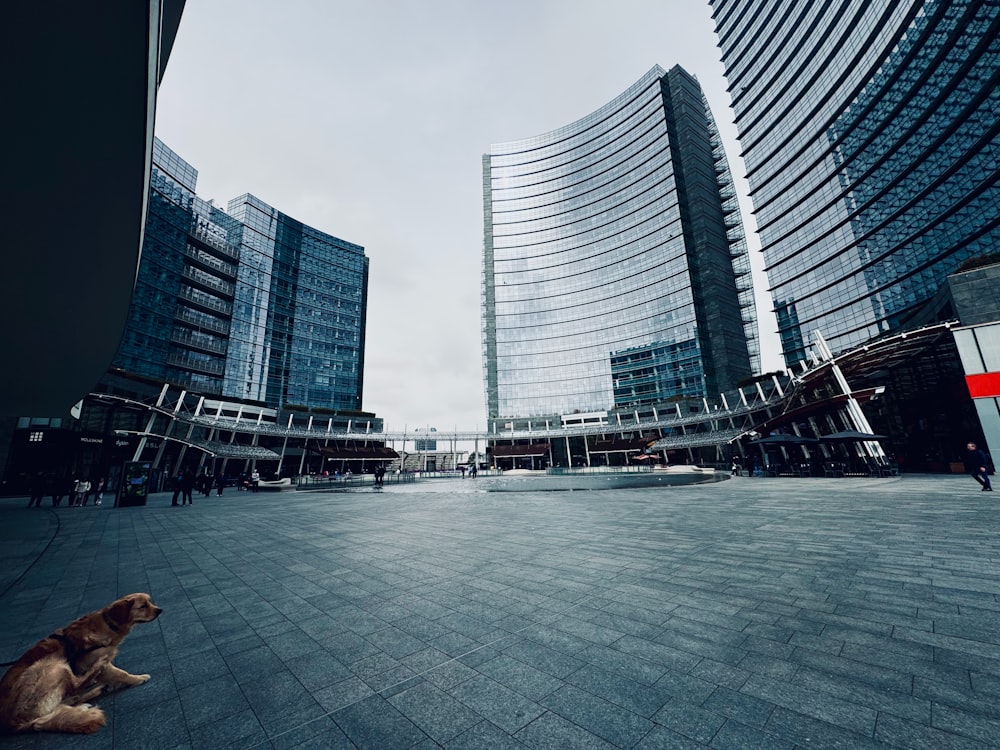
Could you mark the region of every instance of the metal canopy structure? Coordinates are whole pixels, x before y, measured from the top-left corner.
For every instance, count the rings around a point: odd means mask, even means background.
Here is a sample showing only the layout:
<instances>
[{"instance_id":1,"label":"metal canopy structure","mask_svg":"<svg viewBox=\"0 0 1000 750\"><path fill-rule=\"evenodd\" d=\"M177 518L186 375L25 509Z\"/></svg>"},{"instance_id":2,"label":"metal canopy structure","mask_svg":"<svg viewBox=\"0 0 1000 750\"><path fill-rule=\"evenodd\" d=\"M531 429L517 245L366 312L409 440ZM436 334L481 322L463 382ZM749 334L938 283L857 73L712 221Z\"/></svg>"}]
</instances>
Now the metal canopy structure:
<instances>
[{"instance_id":1,"label":"metal canopy structure","mask_svg":"<svg viewBox=\"0 0 1000 750\"><path fill-rule=\"evenodd\" d=\"M383 445L370 443L366 444L359 441L345 441L329 445L321 445L315 444L306 446L306 450L320 454L326 458L349 460L358 459L391 461L399 458L399 454L394 450Z\"/></svg>"},{"instance_id":2,"label":"metal canopy structure","mask_svg":"<svg viewBox=\"0 0 1000 750\"><path fill-rule=\"evenodd\" d=\"M714 448L716 461L727 451L748 448L755 434L787 432L752 443L823 452L855 440L870 453L882 438L869 429L857 429L858 436L842 439L836 435L857 425L843 414L852 400L856 404L878 397L883 387L867 385L856 391L845 385L844 369L854 377L876 378L880 369L908 362L908 357L922 357L929 347L939 346L950 334L950 322L888 337L858 350L824 359L797 374L773 374L718 397L718 402L688 400L662 412L653 411L653 419L612 414L601 423L567 424L546 420L511 422L510 429L435 431L436 441L477 441L496 458L547 459L552 462L584 460L589 465L592 455L607 462L626 460L652 452ZM107 393L91 393L90 399L113 404L145 425L132 433L141 437L133 455L142 456L147 444L157 449L157 460L164 455L163 441L179 442L215 457L254 461L277 461L278 470L291 471L290 459L305 469L307 454L326 458L393 461L399 457L394 443L425 440L426 430L375 431L369 415L331 417L314 413L280 412L257 405L212 401L169 384L163 385L158 395L144 400Z\"/></svg>"},{"instance_id":3,"label":"metal canopy structure","mask_svg":"<svg viewBox=\"0 0 1000 750\"><path fill-rule=\"evenodd\" d=\"M492 450L493 457L520 457L543 456L549 453L551 449L551 444L547 442L543 443L529 444L517 444L513 445L498 443L493 445Z\"/></svg>"}]
</instances>

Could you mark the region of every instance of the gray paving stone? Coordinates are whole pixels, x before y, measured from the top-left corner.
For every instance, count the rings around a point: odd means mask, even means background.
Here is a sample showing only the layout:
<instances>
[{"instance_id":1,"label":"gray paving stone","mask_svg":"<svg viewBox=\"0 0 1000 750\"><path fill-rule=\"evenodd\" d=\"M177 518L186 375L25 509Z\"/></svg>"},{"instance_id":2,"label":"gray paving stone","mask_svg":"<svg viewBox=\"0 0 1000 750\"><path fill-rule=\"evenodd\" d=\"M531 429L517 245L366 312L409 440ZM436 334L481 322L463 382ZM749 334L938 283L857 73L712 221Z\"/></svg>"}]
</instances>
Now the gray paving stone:
<instances>
[{"instance_id":1,"label":"gray paving stone","mask_svg":"<svg viewBox=\"0 0 1000 750\"><path fill-rule=\"evenodd\" d=\"M389 698L389 702L436 743L445 744L482 721L479 715L451 696L426 681L410 689L397 694Z\"/></svg>"},{"instance_id":2,"label":"gray paving stone","mask_svg":"<svg viewBox=\"0 0 1000 750\"><path fill-rule=\"evenodd\" d=\"M861 685L869 685L900 692L909 692L912 685L912 675L907 673L883 667L878 667L855 660L805 648L797 648L788 660L815 670L850 678Z\"/></svg>"},{"instance_id":3,"label":"gray paving stone","mask_svg":"<svg viewBox=\"0 0 1000 750\"><path fill-rule=\"evenodd\" d=\"M653 728L653 723L640 715L572 686L566 686L541 699L539 703L554 713L585 729L590 733L618 747L631 747Z\"/></svg>"},{"instance_id":4,"label":"gray paving stone","mask_svg":"<svg viewBox=\"0 0 1000 750\"><path fill-rule=\"evenodd\" d=\"M913 694L917 698L929 700L934 703L953 707L991 719L1000 719L1000 705L988 695L974 692L970 688L960 687L918 677L914 679Z\"/></svg>"},{"instance_id":5,"label":"gray paving stone","mask_svg":"<svg viewBox=\"0 0 1000 750\"><path fill-rule=\"evenodd\" d=\"M375 691L367 684L358 677L350 677L327 687L314 691L312 695L325 711L335 711L341 709L372 695Z\"/></svg>"},{"instance_id":6,"label":"gray paving stone","mask_svg":"<svg viewBox=\"0 0 1000 750\"><path fill-rule=\"evenodd\" d=\"M322 650L307 653L284 662L288 668L305 688L311 691L326 687L347 678L352 674L349 668L327 652Z\"/></svg>"},{"instance_id":7,"label":"gray paving stone","mask_svg":"<svg viewBox=\"0 0 1000 750\"><path fill-rule=\"evenodd\" d=\"M180 747L190 743L189 729L179 700L175 699L148 706L136 711L116 713L114 725L114 747L139 750L155 750Z\"/></svg>"},{"instance_id":8,"label":"gray paving stone","mask_svg":"<svg viewBox=\"0 0 1000 750\"><path fill-rule=\"evenodd\" d=\"M616 746L605 741L575 724L555 714L547 712L514 735L528 747L541 749L558 748L578 748L582 750L612 750Z\"/></svg>"},{"instance_id":9,"label":"gray paving stone","mask_svg":"<svg viewBox=\"0 0 1000 750\"><path fill-rule=\"evenodd\" d=\"M544 709L535 702L484 676L478 675L447 690L449 693L484 718L508 732L513 734L544 713Z\"/></svg>"},{"instance_id":10,"label":"gray paving stone","mask_svg":"<svg viewBox=\"0 0 1000 750\"><path fill-rule=\"evenodd\" d=\"M695 666L703 656L715 655L716 651L709 642L672 632L666 635L662 629L655 642L626 635L614 644L614 650L652 662L664 668L686 671ZM711 654L700 654L684 648L701 649Z\"/></svg>"},{"instance_id":11,"label":"gray paving stone","mask_svg":"<svg viewBox=\"0 0 1000 750\"><path fill-rule=\"evenodd\" d=\"M563 678L580 668L585 662L580 658L547 647L529 640L524 639L502 648L502 652L524 663L532 665L540 670L558 678Z\"/></svg>"},{"instance_id":12,"label":"gray paving stone","mask_svg":"<svg viewBox=\"0 0 1000 750\"><path fill-rule=\"evenodd\" d=\"M493 658L476 666L476 670L480 673L534 701L538 701L563 685L563 681L551 675L505 654L498 654Z\"/></svg>"},{"instance_id":13,"label":"gray paving stone","mask_svg":"<svg viewBox=\"0 0 1000 750\"><path fill-rule=\"evenodd\" d=\"M717 713L698 708L679 700L675 700L668 703L654 715L653 720L657 723L677 734L707 746L715 736L726 721L725 717Z\"/></svg>"},{"instance_id":14,"label":"gray paving stone","mask_svg":"<svg viewBox=\"0 0 1000 750\"><path fill-rule=\"evenodd\" d=\"M227 673L226 675L185 687L178 691L187 724L193 729L223 718L244 712L250 707L237 682Z\"/></svg>"},{"instance_id":15,"label":"gray paving stone","mask_svg":"<svg viewBox=\"0 0 1000 750\"><path fill-rule=\"evenodd\" d=\"M416 726L385 700L377 696L372 696L331 714L333 719L344 733L357 748L380 750L396 747L411 747L424 739L426 735Z\"/></svg>"},{"instance_id":16,"label":"gray paving stone","mask_svg":"<svg viewBox=\"0 0 1000 750\"><path fill-rule=\"evenodd\" d=\"M952 708L944 705L934 704L932 708L932 725L936 728L955 734L977 740L989 746L1000 747L1000 719L986 717Z\"/></svg>"},{"instance_id":17,"label":"gray paving stone","mask_svg":"<svg viewBox=\"0 0 1000 750\"><path fill-rule=\"evenodd\" d=\"M795 745L789 742L755 728L731 720L726 722L711 741L710 747L716 750L795 750Z\"/></svg>"},{"instance_id":18,"label":"gray paving stone","mask_svg":"<svg viewBox=\"0 0 1000 750\"><path fill-rule=\"evenodd\" d=\"M778 681L755 674L744 685L741 692L805 715L835 724L857 733L870 735L874 728L877 712L857 704L835 698L813 689Z\"/></svg>"},{"instance_id":19,"label":"gray paving stone","mask_svg":"<svg viewBox=\"0 0 1000 750\"><path fill-rule=\"evenodd\" d=\"M977 741L966 738L953 733L930 727L886 714L880 714L874 734L876 740L888 744L913 750L982 750L986 745Z\"/></svg>"},{"instance_id":20,"label":"gray paving stone","mask_svg":"<svg viewBox=\"0 0 1000 750\"><path fill-rule=\"evenodd\" d=\"M836 750L884 750L885 745L874 741L871 737L848 731L838 726L778 707L772 713L764 729L770 734L786 739L800 747L830 748Z\"/></svg>"},{"instance_id":21,"label":"gray paving stone","mask_svg":"<svg viewBox=\"0 0 1000 750\"><path fill-rule=\"evenodd\" d=\"M644 747L775 747L986 747L998 744L1000 673L1000 514L964 488L963 478L744 480L664 491L487 495L470 483L429 483L385 490L374 504L370 494L308 494L206 498L181 513L155 495L146 508L26 511L21 500L0 500L0 555L12 587L0 599L0 655L11 661L46 633L126 592L148 589L166 613L130 635L118 658L123 668L154 674L150 683L98 699L109 715L109 726L93 738L17 737L3 740L10 748L130 748L147 729L152 747L348 747L347 743L404 742L416 747L443 747L599 746L611 736ZM340 714L353 735L337 725L330 712Z\"/></svg>"},{"instance_id":22,"label":"gray paving stone","mask_svg":"<svg viewBox=\"0 0 1000 750\"><path fill-rule=\"evenodd\" d=\"M743 725L759 729L765 726L776 706L771 703L720 686L701 704L702 708L722 715Z\"/></svg>"},{"instance_id":23,"label":"gray paving stone","mask_svg":"<svg viewBox=\"0 0 1000 750\"><path fill-rule=\"evenodd\" d=\"M259 746L267 740L265 732L252 710L248 708L237 713L219 717L198 727L191 727L191 743L194 750L212 750L229 745L243 747Z\"/></svg>"},{"instance_id":24,"label":"gray paving stone","mask_svg":"<svg viewBox=\"0 0 1000 750\"><path fill-rule=\"evenodd\" d=\"M828 673L807 667L798 671L792 680L794 684L821 691L830 695L925 724L930 724L930 700L912 696L909 689L898 691L858 681L842 675Z\"/></svg>"},{"instance_id":25,"label":"gray paving stone","mask_svg":"<svg viewBox=\"0 0 1000 750\"><path fill-rule=\"evenodd\" d=\"M522 750L526 746L509 734L487 721L482 721L443 746L448 750Z\"/></svg>"}]
</instances>

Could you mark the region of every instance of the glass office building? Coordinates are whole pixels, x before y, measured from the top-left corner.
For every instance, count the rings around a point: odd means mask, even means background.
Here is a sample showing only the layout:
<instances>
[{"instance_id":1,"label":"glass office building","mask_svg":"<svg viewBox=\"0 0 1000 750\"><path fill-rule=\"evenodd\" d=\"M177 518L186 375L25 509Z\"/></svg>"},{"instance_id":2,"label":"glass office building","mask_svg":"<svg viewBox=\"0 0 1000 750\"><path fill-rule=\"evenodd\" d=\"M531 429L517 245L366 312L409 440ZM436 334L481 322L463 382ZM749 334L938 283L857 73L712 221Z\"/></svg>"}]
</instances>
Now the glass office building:
<instances>
[{"instance_id":1,"label":"glass office building","mask_svg":"<svg viewBox=\"0 0 1000 750\"><path fill-rule=\"evenodd\" d=\"M228 214L236 219L240 260L236 282L232 329L224 382L224 395L275 403L353 410L361 409L368 275L368 263L363 248L324 233L284 215L248 193L229 202Z\"/></svg>"},{"instance_id":2,"label":"glass office building","mask_svg":"<svg viewBox=\"0 0 1000 750\"><path fill-rule=\"evenodd\" d=\"M732 98L786 362L791 365L805 359L812 331L819 330L834 352L843 351L878 336L926 322L926 305L945 284L945 277L970 258L998 252L1000 240L1000 3L969 0L841 0L803 3L780 0L711 0Z\"/></svg>"},{"instance_id":3,"label":"glass office building","mask_svg":"<svg viewBox=\"0 0 1000 750\"><path fill-rule=\"evenodd\" d=\"M657 66L608 104L574 123L533 138L493 145L483 160L485 230L483 292L484 366L489 418L530 417L616 410L630 414L669 402L718 394L759 370L758 339L746 246L732 181L713 119L697 81L679 66L667 72Z\"/></svg>"},{"instance_id":4,"label":"glass office building","mask_svg":"<svg viewBox=\"0 0 1000 750\"><path fill-rule=\"evenodd\" d=\"M220 395L228 343L238 251L228 238L236 228L233 219L195 194L198 171L155 138L145 236L127 326L112 365L116 368L162 382L173 382L197 391Z\"/></svg>"},{"instance_id":5,"label":"glass office building","mask_svg":"<svg viewBox=\"0 0 1000 750\"><path fill-rule=\"evenodd\" d=\"M161 382L170 382L206 395L257 402L275 408L289 406L360 411L362 402L368 263L363 248L304 225L248 194L230 201L227 212L196 196L197 171L157 139L154 144L154 159L145 240L127 328L113 367Z\"/></svg>"}]
</instances>

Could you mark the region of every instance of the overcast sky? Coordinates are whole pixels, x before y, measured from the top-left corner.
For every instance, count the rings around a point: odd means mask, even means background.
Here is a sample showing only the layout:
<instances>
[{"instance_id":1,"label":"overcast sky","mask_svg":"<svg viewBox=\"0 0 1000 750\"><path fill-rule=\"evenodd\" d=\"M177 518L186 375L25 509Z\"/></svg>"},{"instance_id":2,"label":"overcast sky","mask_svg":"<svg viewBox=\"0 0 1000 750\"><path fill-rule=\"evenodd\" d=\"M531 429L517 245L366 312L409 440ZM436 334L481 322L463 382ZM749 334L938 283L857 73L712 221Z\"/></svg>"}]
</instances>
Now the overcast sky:
<instances>
[{"instance_id":1,"label":"overcast sky","mask_svg":"<svg viewBox=\"0 0 1000 750\"><path fill-rule=\"evenodd\" d=\"M163 141L199 171L198 195L222 204L247 191L284 213L322 231L363 246L370 263L364 408L384 418L388 430L428 426L443 430L486 427L480 329L480 283L483 234L482 157L491 144L534 136L570 123L600 108L657 64L667 69L678 63L699 79L721 130L741 196L747 192L708 0L368 0L359 3L342 0L188 0L158 99L156 133ZM755 271L765 371L782 367L748 199L741 199Z\"/></svg>"}]
</instances>

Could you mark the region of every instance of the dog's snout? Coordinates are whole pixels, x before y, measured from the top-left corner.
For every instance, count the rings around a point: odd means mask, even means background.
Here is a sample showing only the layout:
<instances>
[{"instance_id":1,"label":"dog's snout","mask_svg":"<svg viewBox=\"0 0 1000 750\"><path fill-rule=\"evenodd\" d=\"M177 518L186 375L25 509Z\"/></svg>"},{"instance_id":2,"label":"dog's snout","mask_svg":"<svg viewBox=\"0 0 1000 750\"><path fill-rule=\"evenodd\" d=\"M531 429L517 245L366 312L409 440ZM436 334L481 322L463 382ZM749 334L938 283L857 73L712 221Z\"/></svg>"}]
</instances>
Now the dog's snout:
<instances>
[{"instance_id":1,"label":"dog's snout","mask_svg":"<svg viewBox=\"0 0 1000 750\"><path fill-rule=\"evenodd\" d=\"M154 615L154 619L160 615L163 611L163 609L159 607L155 606L153 607Z\"/></svg>"}]
</instances>

